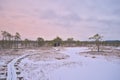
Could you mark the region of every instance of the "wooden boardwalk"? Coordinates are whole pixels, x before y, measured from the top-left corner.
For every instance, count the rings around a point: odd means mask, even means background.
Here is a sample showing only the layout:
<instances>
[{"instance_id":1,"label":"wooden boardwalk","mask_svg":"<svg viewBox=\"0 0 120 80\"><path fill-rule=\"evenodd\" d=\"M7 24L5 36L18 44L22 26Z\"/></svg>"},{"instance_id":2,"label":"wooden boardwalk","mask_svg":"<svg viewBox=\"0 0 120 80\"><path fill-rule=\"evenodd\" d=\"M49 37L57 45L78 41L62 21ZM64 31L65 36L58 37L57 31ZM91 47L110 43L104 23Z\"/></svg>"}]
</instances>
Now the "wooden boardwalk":
<instances>
[{"instance_id":1,"label":"wooden boardwalk","mask_svg":"<svg viewBox=\"0 0 120 80\"><path fill-rule=\"evenodd\" d=\"M20 67L18 66L21 60L21 58L15 61L13 60L8 62L8 64L5 65L2 65L0 66L0 80L24 80L23 76L21 75L21 70ZM10 71L12 71L10 72ZM14 63L15 62L15 63ZM9 67L9 68L8 67ZM12 70L13 69L13 70ZM15 76L16 75L16 76ZM16 77L16 78L15 77Z\"/></svg>"},{"instance_id":2,"label":"wooden boardwalk","mask_svg":"<svg viewBox=\"0 0 120 80\"><path fill-rule=\"evenodd\" d=\"M0 80L6 80L7 74L7 65L2 65L0 68Z\"/></svg>"},{"instance_id":3,"label":"wooden boardwalk","mask_svg":"<svg viewBox=\"0 0 120 80\"><path fill-rule=\"evenodd\" d=\"M7 62L6 65L4 65L0 66L0 80L24 80L24 78L22 74L21 75L21 70L19 66L20 63L22 59L23 59L30 55L31 54L25 54L23 55L18 57L14 59ZM32 53L31 55L33 55Z\"/></svg>"}]
</instances>

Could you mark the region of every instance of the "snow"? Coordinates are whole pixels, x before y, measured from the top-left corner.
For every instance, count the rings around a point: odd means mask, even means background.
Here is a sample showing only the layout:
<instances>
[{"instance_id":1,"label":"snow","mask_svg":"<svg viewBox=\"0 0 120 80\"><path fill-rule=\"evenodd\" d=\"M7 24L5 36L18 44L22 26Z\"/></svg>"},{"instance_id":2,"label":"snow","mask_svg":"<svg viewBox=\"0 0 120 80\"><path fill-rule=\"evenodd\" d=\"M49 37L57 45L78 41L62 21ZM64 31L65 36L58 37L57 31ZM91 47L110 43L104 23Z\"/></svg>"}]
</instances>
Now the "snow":
<instances>
[{"instance_id":1,"label":"snow","mask_svg":"<svg viewBox=\"0 0 120 80\"><path fill-rule=\"evenodd\" d=\"M82 65L82 66L66 67L62 67L50 73L49 80L120 80L120 63L117 62L120 62L119 60L116 62L109 62L106 60L102 58L92 59L94 58L87 58L83 56L79 56L75 53L80 52L82 52L88 49L82 48L66 48L68 49L64 52L67 53L71 58L71 60L77 61L77 60L81 61Z\"/></svg>"},{"instance_id":2,"label":"snow","mask_svg":"<svg viewBox=\"0 0 120 80\"><path fill-rule=\"evenodd\" d=\"M70 47L68 48L64 49L66 50L60 51L63 53L70 56L70 60L75 61L73 60L78 60L79 58L79 54L76 54L82 52L89 51L89 49L85 47L80 47L82 48L76 47L77 48Z\"/></svg>"},{"instance_id":3,"label":"snow","mask_svg":"<svg viewBox=\"0 0 120 80\"><path fill-rule=\"evenodd\" d=\"M16 71L14 64L20 59L26 56L31 55L33 54L25 54L23 55L18 57L12 60L7 66L8 69L7 74L8 72L7 80L17 80L17 76ZM30 51L31 51L31 50L30 49ZM32 51L33 51L33 50L32 49Z\"/></svg>"},{"instance_id":4,"label":"snow","mask_svg":"<svg viewBox=\"0 0 120 80\"><path fill-rule=\"evenodd\" d=\"M96 59L94 60L91 58L87 58L85 61L82 57L82 66L66 67L61 67L61 68L54 71L49 74L51 74L50 76L50 80L120 80L120 71L119 73L120 69L120 64L113 63L98 59L97 61Z\"/></svg>"},{"instance_id":5,"label":"snow","mask_svg":"<svg viewBox=\"0 0 120 80\"><path fill-rule=\"evenodd\" d=\"M4 65L5 63L2 61L0 61L0 65Z\"/></svg>"},{"instance_id":6,"label":"snow","mask_svg":"<svg viewBox=\"0 0 120 80\"><path fill-rule=\"evenodd\" d=\"M17 61L18 60L23 57L27 55L23 55L19 57L12 60L7 66L8 70L8 73L7 80L17 80L17 76L15 66L14 65Z\"/></svg>"},{"instance_id":7,"label":"snow","mask_svg":"<svg viewBox=\"0 0 120 80\"><path fill-rule=\"evenodd\" d=\"M116 49L120 50L120 47L116 47Z\"/></svg>"},{"instance_id":8,"label":"snow","mask_svg":"<svg viewBox=\"0 0 120 80\"><path fill-rule=\"evenodd\" d=\"M47 50L30 50L26 51L24 55L14 59L11 63L8 64L8 67L9 75L11 71L14 72L13 64L19 59L27 55L32 55L31 60L30 57L26 57L22 59L20 64L19 65L19 66L22 70L21 74L22 74L25 80L120 80L120 59L118 58L113 57L109 56L97 55L93 55L87 54L84 55L82 52L85 52L90 51L89 48L85 47L71 47L57 48L58 47ZM68 55L69 57L62 59L58 60L56 59L52 59L55 58L57 56L58 58L58 56L57 54L58 54L63 55ZM36 60L36 57L39 53L39 57L37 58L41 58L40 60ZM47 55L47 58L51 58L47 60L43 59L46 58L45 55ZM55 56L55 57L50 57L48 56L52 56L50 55ZM47 51L49 54L45 54ZM13 77L17 76L13 73L11 73L15 75ZM41 53L44 55L44 56L41 55ZM55 54L53 53L58 53L56 54ZM12 67L13 69L13 70L11 69ZM16 79L11 79L14 80ZM87 55L87 57L85 56ZM94 59L93 57L94 56ZM2 65L2 62L1 63Z\"/></svg>"}]
</instances>

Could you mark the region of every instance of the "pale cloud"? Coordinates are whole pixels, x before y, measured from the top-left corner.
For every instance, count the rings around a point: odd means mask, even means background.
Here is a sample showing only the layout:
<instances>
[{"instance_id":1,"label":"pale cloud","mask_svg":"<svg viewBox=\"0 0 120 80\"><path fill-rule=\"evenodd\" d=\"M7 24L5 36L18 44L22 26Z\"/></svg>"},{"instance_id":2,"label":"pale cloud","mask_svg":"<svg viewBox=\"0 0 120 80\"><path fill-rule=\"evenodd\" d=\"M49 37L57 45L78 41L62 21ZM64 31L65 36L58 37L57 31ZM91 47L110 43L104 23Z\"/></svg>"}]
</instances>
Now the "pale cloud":
<instances>
[{"instance_id":1,"label":"pale cloud","mask_svg":"<svg viewBox=\"0 0 120 80\"><path fill-rule=\"evenodd\" d=\"M45 38L46 39L51 39L57 36L59 36L65 39L69 37L73 37L76 39L83 40L87 40L89 36L90 36L96 33L100 33L100 34L104 35L105 38L103 39L119 39L120 41L120 35L119 37L120 32L119 28L120 24L120 1L118 0L33 0L0 0L0 30L6 30L14 33L14 32L18 31L19 32L23 35L24 38L36 39L36 37L40 36ZM111 34L112 32L112 36Z\"/></svg>"}]
</instances>

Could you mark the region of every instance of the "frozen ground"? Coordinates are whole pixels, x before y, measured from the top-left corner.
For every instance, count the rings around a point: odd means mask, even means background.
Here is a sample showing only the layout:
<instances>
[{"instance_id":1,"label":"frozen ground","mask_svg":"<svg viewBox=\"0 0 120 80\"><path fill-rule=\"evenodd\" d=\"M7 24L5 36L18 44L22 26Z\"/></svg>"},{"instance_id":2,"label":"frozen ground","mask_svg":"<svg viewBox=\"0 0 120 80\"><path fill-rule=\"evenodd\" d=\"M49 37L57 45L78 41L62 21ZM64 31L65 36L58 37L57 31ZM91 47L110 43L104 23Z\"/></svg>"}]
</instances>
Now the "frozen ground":
<instances>
[{"instance_id":1,"label":"frozen ground","mask_svg":"<svg viewBox=\"0 0 120 80\"><path fill-rule=\"evenodd\" d=\"M85 52L90 51L86 48L82 47L82 48L77 47L75 48L57 48L49 50L41 51L35 51L37 54L24 59L22 61L20 65L23 70L23 75L24 73L25 80L120 80L120 59L113 57L98 55L83 54L82 52Z\"/></svg>"},{"instance_id":2,"label":"frozen ground","mask_svg":"<svg viewBox=\"0 0 120 80\"><path fill-rule=\"evenodd\" d=\"M112 48L112 52L111 49L107 52L102 52L99 54L94 52L90 52L90 51L88 48L84 47L68 47L64 48L58 47L60 48L47 48L43 49L27 50L23 51L22 54L29 54L29 56L22 59L22 60L19 65L20 69L21 68L23 76L24 76L24 80L120 80L120 58L119 56L120 52L120 48ZM1 65L6 62L7 59L2 58L2 56L0 56L1 57L0 62ZM10 59L12 58L16 58L15 56L11 56ZM20 54L19 56L21 56Z\"/></svg>"}]
</instances>

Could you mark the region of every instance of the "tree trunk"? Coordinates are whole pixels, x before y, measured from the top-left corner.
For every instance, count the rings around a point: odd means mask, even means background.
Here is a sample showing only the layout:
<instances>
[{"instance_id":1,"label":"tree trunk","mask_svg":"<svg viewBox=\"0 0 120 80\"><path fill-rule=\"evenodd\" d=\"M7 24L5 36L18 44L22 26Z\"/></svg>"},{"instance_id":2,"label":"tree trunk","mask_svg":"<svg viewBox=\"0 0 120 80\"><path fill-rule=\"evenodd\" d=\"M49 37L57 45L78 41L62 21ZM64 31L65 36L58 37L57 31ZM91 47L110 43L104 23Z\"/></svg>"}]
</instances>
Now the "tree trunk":
<instances>
[{"instance_id":1,"label":"tree trunk","mask_svg":"<svg viewBox=\"0 0 120 80\"><path fill-rule=\"evenodd\" d=\"M100 46L98 44L98 53L100 50Z\"/></svg>"},{"instance_id":2,"label":"tree trunk","mask_svg":"<svg viewBox=\"0 0 120 80\"><path fill-rule=\"evenodd\" d=\"M96 41L97 50L99 53L100 49L100 42L98 41Z\"/></svg>"}]
</instances>

